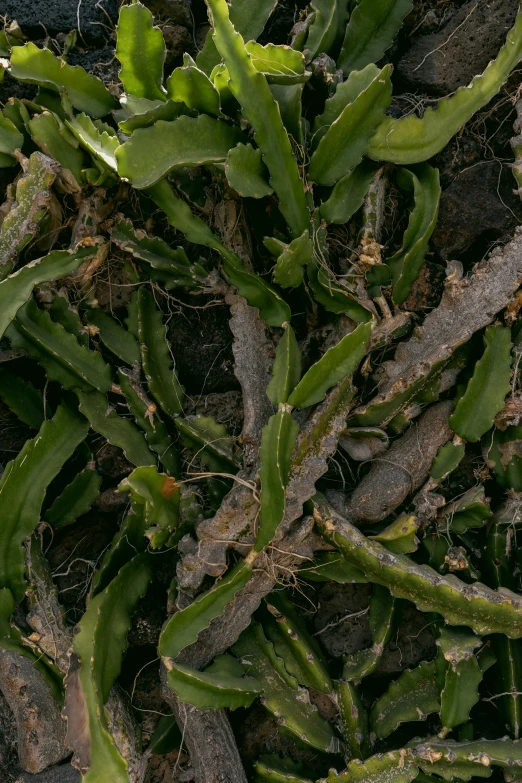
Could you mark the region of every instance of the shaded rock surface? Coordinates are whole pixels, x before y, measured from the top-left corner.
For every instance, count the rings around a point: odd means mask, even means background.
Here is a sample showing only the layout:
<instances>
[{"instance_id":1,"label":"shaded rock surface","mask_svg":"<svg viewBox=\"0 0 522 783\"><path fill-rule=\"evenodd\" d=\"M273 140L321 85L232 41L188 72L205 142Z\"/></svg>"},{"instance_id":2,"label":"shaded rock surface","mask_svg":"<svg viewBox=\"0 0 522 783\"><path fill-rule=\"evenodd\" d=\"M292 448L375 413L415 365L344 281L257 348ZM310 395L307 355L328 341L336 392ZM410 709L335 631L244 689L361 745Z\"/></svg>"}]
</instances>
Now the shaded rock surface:
<instances>
[{"instance_id":1,"label":"shaded rock surface","mask_svg":"<svg viewBox=\"0 0 522 783\"><path fill-rule=\"evenodd\" d=\"M114 55L114 46L108 45L100 48L83 51L74 49L68 56L67 60L70 65L80 65L88 71L98 77L107 85L118 85L118 75L120 66L119 62Z\"/></svg>"},{"instance_id":2,"label":"shaded rock surface","mask_svg":"<svg viewBox=\"0 0 522 783\"><path fill-rule=\"evenodd\" d=\"M2 15L6 16L8 20L16 19L25 34L31 37L40 37L46 33L53 35L59 32L67 32L79 28L81 35L87 41L97 41L109 38L118 14L119 5L118 0L83 0L76 2L69 0L54 0L50 2L46 0L2 0Z\"/></svg>"},{"instance_id":3,"label":"shaded rock surface","mask_svg":"<svg viewBox=\"0 0 522 783\"><path fill-rule=\"evenodd\" d=\"M7 783L13 780L15 772L21 770L18 763L17 742L17 729L15 717L0 689L0 783ZM9 775L8 770L12 770L13 774Z\"/></svg>"},{"instance_id":4,"label":"shaded rock surface","mask_svg":"<svg viewBox=\"0 0 522 783\"><path fill-rule=\"evenodd\" d=\"M302 764L303 768L307 770L310 778L315 779L326 776L330 767L342 768L342 762L341 757L322 754L308 747L302 743L298 744L290 735L286 735L279 730L277 720L261 704L256 704L245 716L243 709L231 713L231 721L238 738L238 744L245 769L251 771L253 765L259 758L268 754L276 754L280 757L290 756L293 761Z\"/></svg>"},{"instance_id":5,"label":"shaded rock surface","mask_svg":"<svg viewBox=\"0 0 522 783\"><path fill-rule=\"evenodd\" d=\"M144 0L144 5L150 9L154 16L158 17L173 24L180 25L191 25L191 4L190 0Z\"/></svg>"},{"instance_id":6,"label":"shaded rock surface","mask_svg":"<svg viewBox=\"0 0 522 783\"><path fill-rule=\"evenodd\" d=\"M468 84L476 74L481 73L496 55L504 42L508 31L513 24L518 7L518 0L469 0L440 31L420 37L400 60L398 68L399 76L413 86L437 95L444 95Z\"/></svg>"},{"instance_id":7,"label":"shaded rock surface","mask_svg":"<svg viewBox=\"0 0 522 783\"><path fill-rule=\"evenodd\" d=\"M472 249L474 254L474 261L480 260L490 248L491 243L511 235L522 216L520 201L513 194L513 178L510 170L497 161L482 161L462 171L442 194L439 215L439 221L432 240L434 246L447 260L460 255Z\"/></svg>"},{"instance_id":8,"label":"shaded rock surface","mask_svg":"<svg viewBox=\"0 0 522 783\"><path fill-rule=\"evenodd\" d=\"M182 318L171 319L168 337L175 357L179 379L188 394L207 394L237 390L239 385L233 371L234 360L232 352L233 335L230 330L229 322L230 314L227 306L210 306L204 309L184 309ZM198 304L204 304L199 297Z\"/></svg>"},{"instance_id":9,"label":"shaded rock surface","mask_svg":"<svg viewBox=\"0 0 522 783\"><path fill-rule=\"evenodd\" d=\"M371 592L369 585L363 584L340 584L328 583L323 586L319 592L318 609L315 619L316 633L318 639L330 656L337 657L343 655L352 654L361 649L371 646L372 640L368 619L368 602Z\"/></svg>"},{"instance_id":10,"label":"shaded rock surface","mask_svg":"<svg viewBox=\"0 0 522 783\"><path fill-rule=\"evenodd\" d=\"M69 764L51 767L44 771L38 774L23 773L15 779L15 783L79 783L81 777L80 773Z\"/></svg>"}]
</instances>

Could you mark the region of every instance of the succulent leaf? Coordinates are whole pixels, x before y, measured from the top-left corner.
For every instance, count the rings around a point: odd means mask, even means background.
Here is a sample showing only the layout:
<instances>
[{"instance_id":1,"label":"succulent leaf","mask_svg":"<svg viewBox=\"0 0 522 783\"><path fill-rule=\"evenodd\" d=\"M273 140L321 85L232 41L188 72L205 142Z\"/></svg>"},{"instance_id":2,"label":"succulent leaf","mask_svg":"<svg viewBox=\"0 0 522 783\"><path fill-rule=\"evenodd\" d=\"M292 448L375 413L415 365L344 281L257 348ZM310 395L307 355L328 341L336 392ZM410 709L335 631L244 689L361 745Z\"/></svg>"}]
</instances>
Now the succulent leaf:
<instances>
[{"instance_id":1,"label":"succulent leaf","mask_svg":"<svg viewBox=\"0 0 522 783\"><path fill-rule=\"evenodd\" d=\"M344 657L343 680L351 681L361 679L375 670L386 646L390 640L396 624L398 601L387 589L379 585L375 585L369 604L369 620L373 643L371 647Z\"/></svg>"},{"instance_id":2,"label":"succulent leaf","mask_svg":"<svg viewBox=\"0 0 522 783\"><path fill-rule=\"evenodd\" d=\"M168 541L170 535L174 533L179 523L180 487L174 478L158 472L157 468L152 466L146 466L137 468L118 485L118 492L129 492L134 510L140 505L144 507L143 519L146 527L145 535L150 539L152 549L158 548Z\"/></svg>"},{"instance_id":3,"label":"succulent leaf","mask_svg":"<svg viewBox=\"0 0 522 783\"><path fill-rule=\"evenodd\" d=\"M475 651L482 643L481 639L465 629L453 628L443 628L437 641L447 665L445 674L444 687L441 692L441 707L440 712L442 725L446 729L450 729L463 723L469 719L470 710L479 700L478 688L482 680L483 670Z\"/></svg>"},{"instance_id":4,"label":"succulent leaf","mask_svg":"<svg viewBox=\"0 0 522 783\"><path fill-rule=\"evenodd\" d=\"M187 666L169 662L167 680L169 687L175 691L181 701L189 703L201 710L228 708L232 710L242 707L249 707L256 697L262 693L261 685L252 678L235 677L223 672L216 673L207 671L201 672Z\"/></svg>"},{"instance_id":5,"label":"succulent leaf","mask_svg":"<svg viewBox=\"0 0 522 783\"><path fill-rule=\"evenodd\" d=\"M369 536L369 539L377 541L383 544L390 552L400 554L405 554L413 552L417 550L419 542L416 535L419 528L419 522L415 516L402 515L377 535Z\"/></svg>"},{"instance_id":6,"label":"succulent leaf","mask_svg":"<svg viewBox=\"0 0 522 783\"><path fill-rule=\"evenodd\" d=\"M138 293L138 332L143 369L146 376L149 389L151 393L158 402L166 414L174 418L182 412L183 390L177 378L167 340L167 332L162 320L162 315L156 304L153 293L147 286L141 286Z\"/></svg>"},{"instance_id":7,"label":"succulent leaf","mask_svg":"<svg viewBox=\"0 0 522 783\"><path fill-rule=\"evenodd\" d=\"M284 661L285 669L301 684L324 693L332 693L333 685L326 664L322 650L314 637L310 635L302 619L298 616L290 599L284 592L274 592L265 600L268 611L263 619L262 626L267 639L273 643L275 653Z\"/></svg>"},{"instance_id":8,"label":"succulent leaf","mask_svg":"<svg viewBox=\"0 0 522 783\"><path fill-rule=\"evenodd\" d=\"M266 23L277 5L278 0L233 0L230 4L230 19L235 28L243 37L245 41L256 40L263 31ZM197 65L209 75L214 67L219 64L221 57L217 50L210 30L205 41L203 48L197 55Z\"/></svg>"},{"instance_id":9,"label":"succulent leaf","mask_svg":"<svg viewBox=\"0 0 522 783\"><path fill-rule=\"evenodd\" d=\"M18 416L23 423L35 430L39 430L44 420L43 394L25 379L8 370L3 370L0 373L0 397L5 404Z\"/></svg>"},{"instance_id":10,"label":"succulent leaf","mask_svg":"<svg viewBox=\"0 0 522 783\"><path fill-rule=\"evenodd\" d=\"M155 270L166 273L165 287L168 289L172 287L171 282L183 287L192 288L204 286L208 276L206 269L199 263L191 263L183 247L173 248L160 238L148 236L145 232L134 230L130 221L123 220L111 231L111 238L121 249L149 265Z\"/></svg>"},{"instance_id":11,"label":"succulent leaf","mask_svg":"<svg viewBox=\"0 0 522 783\"><path fill-rule=\"evenodd\" d=\"M219 93L204 71L200 70L190 55L184 53L183 66L175 69L167 80L167 90L168 96L172 101L184 103L187 107L203 113L217 116L221 116Z\"/></svg>"},{"instance_id":12,"label":"succulent leaf","mask_svg":"<svg viewBox=\"0 0 522 783\"><path fill-rule=\"evenodd\" d=\"M164 755L180 748L182 741L182 734L173 715L164 715L160 717L147 749L150 753Z\"/></svg>"},{"instance_id":13,"label":"succulent leaf","mask_svg":"<svg viewBox=\"0 0 522 783\"><path fill-rule=\"evenodd\" d=\"M262 433L260 452L261 465L259 475L261 483L260 500L260 506L257 535L254 547L257 552L265 548L275 536L278 526L282 522L285 511L285 489L288 484L292 453L296 442L299 426L287 408L286 404L281 403L279 411L270 418Z\"/></svg>"},{"instance_id":14,"label":"succulent leaf","mask_svg":"<svg viewBox=\"0 0 522 783\"><path fill-rule=\"evenodd\" d=\"M248 272L239 260L234 254L222 252L224 270L231 283L236 287L239 295L244 297L250 305L259 309L261 316L269 326L282 326L285 322L289 322L291 318L291 312L289 307L279 294L257 274Z\"/></svg>"},{"instance_id":15,"label":"succulent leaf","mask_svg":"<svg viewBox=\"0 0 522 783\"><path fill-rule=\"evenodd\" d=\"M229 184L241 197L262 198L273 193L273 189L268 183L267 178L268 172L262 160L262 153L260 149L255 149L249 144L239 144L229 151L225 164L225 172Z\"/></svg>"},{"instance_id":16,"label":"succulent leaf","mask_svg":"<svg viewBox=\"0 0 522 783\"><path fill-rule=\"evenodd\" d=\"M97 391L82 391L76 390L79 401L79 408L88 420L92 429L100 434L110 443L121 448L128 460L136 466L155 464L155 458L149 449L144 436L129 420L119 416L111 407L105 395Z\"/></svg>"},{"instance_id":17,"label":"succulent leaf","mask_svg":"<svg viewBox=\"0 0 522 783\"><path fill-rule=\"evenodd\" d=\"M160 100L148 102L147 108L141 105L143 98L139 102L131 96L123 96L120 100L123 107L120 120L120 113L117 114L118 120L118 126L123 133L130 135L139 128L145 128L153 125L159 120L172 121L185 114L191 116L193 114L184 104L168 100L164 102Z\"/></svg>"},{"instance_id":18,"label":"succulent leaf","mask_svg":"<svg viewBox=\"0 0 522 783\"><path fill-rule=\"evenodd\" d=\"M302 282L304 277L304 267L308 266L312 260L313 254L313 243L309 235L309 231L307 229L301 236L293 240L287 245L283 245L277 259L275 268L273 273L274 281L283 288L299 286Z\"/></svg>"},{"instance_id":19,"label":"succulent leaf","mask_svg":"<svg viewBox=\"0 0 522 783\"><path fill-rule=\"evenodd\" d=\"M240 637L232 649L248 667L247 672L259 682L263 689L263 705L272 713L278 716L279 723L307 744L325 752L338 752L339 742L335 736L331 727L319 714L309 701L301 697L297 683L292 677L293 685L289 685L288 674L284 675L281 669L281 663L275 654L272 644L268 642L260 625L254 622Z\"/></svg>"},{"instance_id":20,"label":"succulent leaf","mask_svg":"<svg viewBox=\"0 0 522 783\"><path fill-rule=\"evenodd\" d=\"M469 382L464 395L459 399L455 411L450 419L450 426L458 436L471 442L476 442L492 427L494 418L504 406L504 400L511 388L511 330L499 325L488 327L484 336L485 349L482 357L476 364L473 376Z\"/></svg>"},{"instance_id":21,"label":"succulent leaf","mask_svg":"<svg viewBox=\"0 0 522 783\"><path fill-rule=\"evenodd\" d=\"M71 305L67 296L60 294L55 294L50 307L49 312L53 321L63 326L66 331L76 337L81 345L89 347L89 335L81 320L77 309Z\"/></svg>"},{"instance_id":22,"label":"succulent leaf","mask_svg":"<svg viewBox=\"0 0 522 783\"><path fill-rule=\"evenodd\" d=\"M315 558L312 566L305 566L301 569L300 573L302 577L312 581L330 581L342 584L349 583L368 583L367 579L361 570L347 563L345 559L338 553L331 552L327 552Z\"/></svg>"},{"instance_id":23,"label":"succulent leaf","mask_svg":"<svg viewBox=\"0 0 522 783\"><path fill-rule=\"evenodd\" d=\"M284 85L270 84L270 90L279 107L282 121L290 137L299 144L303 146L304 139L304 135L302 111L302 99L304 83L289 85Z\"/></svg>"},{"instance_id":24,"label":"succulent leaf","mask_svg":"<svg viewBox=\"0 0 522 783\"><path fill-rule=\"evenodd\" d=\"M300 351L293 328L287 323L284 333L277 346L275 360L272 369L272 378L267 388L267 396L274 405L287 402L289 396L298 383L301 375L301 356Z\"/></svg>"},{"instance_id":25,"label":"succulent leaf","mask_svg":"<svg viewBox=\"0 0 522 783\"><path fill-rule=\"evenodd\" d=\"M30 262L19 270L0 282L0 335L3 335L16 314L30 298L33 288L37 285L64 277L77 269L84 260L93 254L93 248L88 247L75 251L60 250L54 251L44 257Z\"/></svg>"},{"instance_id":26,"label":"succulent leaf","mask_svg":"<svg viewBox=\"0 0 522 783\"><path fill-rule=\"evenodd\" d=\"M387 690L375 703L371 712L370 719L372 727L379 738L384 738L393 732L403 722L422 720L429 714L440 710L440 688L437 682L437 670L435 661L420 663L414 670L405 670L397 680L391 683Z\"/></svg>"},{"instance_id":27,"label":"succulent leaf","mask_svg":"<svg viewBox=\"0 0 522 783\"><path fill-rule=\"evenodd\" d=\"M20 46L14 47L11 54L11 75L18 80L38 85L58 93L65 89L68 97L74 107L95 118L103 117L116 107L116 101L99 78L87 73L81 66L71 66L61 58L55 57L49 49L39 49L32 41Z\"/></svg>"},{"instance_id":28,"label":"succulent leaf","mask_svg":"<svg viewBox=\"0 0 522 783\"><path fill-rule=\"evenodd\" d=\"M138 98L145 98L149 100L166 100L166 92L163 86L163 69L165 57L165 45L162 31L153 25L153 16L149 9L137 1L130 5L122 6L120 10L117 28L117 42L115 55L121 63L120 78L126 92Z\"/></svg>"},{"instance_id":29,"label":"succulent leaf","mask_svg":"<svg viewBox=\"0 0 522 783\"><path fill-rule=\"evenodd\" d=\"M432 464L430 472L430 477L438 481L441 481L448 477L456 468L460 464L465 452L465 444L461 443L454 444L453 442L449 442L440 448Z\"/></svg>"},{"instance_id":30,"label":"succulent leaf","mask_svg":"<svg viewBox=\"0 0 522 783\"><path fill-rule=\"evenodd\" d=\"M233 448L233 439L229 436L226 426L217 422L213 417L206 417L199 415L197 416L179 417L175 419L176 426L187 448L193 450L198 460L215 472L236 473L239 466Z\"/></svg>"},{"instance_id":31,"label":"succulent leaf","mask_svg":"<svg viewBox=\"0 0 522 783\"><path fill-rule=\"evenodd\" d=\"M370 161L364 160L346 175L337 181L327 200L322 203L319 211L322 218L329 224L343 224L348 222L363 205L365 196L377 169L376 165Z\"/></svg>"},{"instance_id":32,"label":"succulent leaf","mask_svg":"<svg viewBox=\"0 0 522 783\"><path fill-rule=\"evenodd\" d=\"M264 161L270 173L270 183L279 199L281 211L285 218L294 237L299 237L308 226L309 219L305 196L296 161L276 103L264 75L258 72L247 51L242 36L235 29L230 19L226 0L207 0L213 23L213 34L217 49L223 58L230 75L229 87L241 105L244 117L253 126L256 143L262 151Z\"/></svg>"},{"instance_id":33,"label":"succulent leaf","mask_svg":"<svg viewBox=\"0 0 522 783\"><path fill-rule=\"evenodd\" d=\"M489 501L485 496L485 491L483 486L480 485L469 490L456 500L446 505L443 510L439 523L439 529L443 530L448 529L452 532L459 533L465 532L471 528L481 528L492 515L489 505Z\"/></svg>"},{"instance_id":34,"label":"succulent leaf","mask_svg":"<svg viewBox=\"0 0 522 783\"><path fill-rule=\"evenodd\" d=\"M305 71L305 61L302 53L288 46L270 43L262 45L254 41L249 41L244 45L256 70L265 75L269 84L290 85L306 82L312 73Z\"/></svg>"},{"instance_id":35,"label":"succulent leaf","mask_svg":"<svg viewBox=\"0 0 522 783\"><path fill-rule=\"evenodd\" d=\"M36 437L26 443L18 455L6 468L0 484L0 506L2 518L2 533L0 537L0 586L9 588L16 602L20 601L26 592L24 578L25 562L22 546L24 539L31 534L38 524L46 490L66 461L87 435L86 421L75 412L60 405L52 419L45 421Z\"/></svg>"},{"instance_id":36,"label":"succulent leaf","mask_svg":"<svg viewBox=\"0 0 522 783\"><path fill-rule=\"evenodd\" d=\"M55 500L45 514L45 520L54 528L64 527L75 522L79 517L88 512L99 494L102 479L96 470L88 467L79 473Z\"/></svg>"},{"instance_id":37,"label":"succulent leaf","mask_svg":"<svg viewBox=\"0 0 522 783\"><path fill-rule=\"evenodd\" d=\"M308 284L313 293L315 299L330 312L345 314L357 322L369 322L372 316L368 306L372 309L373 305L367 298L366 292L362 290L356 279L349 276L340 278L331 272L325 260L328 254L326 238L326 227L319 223L317 211L314 216L315 229L314 236L314 257L307 269ZM364 305L359 298L367 299Z\"/></svg>"},{"instance_id":38,"label":"succulent leaf","mask_svg":"<svg viewBox=\"0 0 522 783\"><path fill-rule=\"evenodd\" d=\"M16 161L13 156L16 151L21 149L24 142L24 135L17 127L13 121L6 116L5 112L0 112L0 153L7 158L6 165L15 165Z\"/></svg>"},{"instance_id":39,"label":"succulent leaf","mask_svg":"<svg viewBox=\"0 0 522 783\"><path fill-rule=\"evenodd\" d=\"M367 758L370 753L371 746L369 732L368 715L362 704L356 688L351 682L339 681L336 685L336 695L340 716L340 728L346 744L345 756L348 761L352 758L363 759Z\"/></svg>"},{"instance_id":40,"label":"succulent leaf","mask_svg":"<svg viewBox=\"0 0 522 783\"><path fill-rule=\"evenodd\" d=\"M414 199L415 205L410 217L409 223L405 233L401 250L385 261L391 271L393 290L393 300L398 304L402 304L410 294L412 286L420 273L429 244L430 239L437 222L440 197L441 193L439 171L426 164L420 164L412 170L400 169L400 176L407 181L408 185L414 192Z\"/></svg>"},{"instance_id":41,"label":"succulent leaf","mask_svg":"<svg viewBox=\"0 0 522 783\"><path fill-rule=\"evenodd\" d=\"M322 185L332 185L345 176L360 163L370 144L370 140L383 119L384 112L391 100L390 66L385 66L359 94L346 106L324 134L310 160L309 176L312 181ZM345 144L346 137L350 138L350 145Z\"/></svg>"},{"instance_id":42,"label":"succulent leaf","mask_svg":"<svg viewBox=\"0 0 522 783\"><path fill-rule=\"evenodd\" d=\"M287 402L293 407L304 408L321 401L329 389L347 376L354 372L365 353L370 339L372 327L370 323L359 325L353 332L347 335L335 346L329 349L318 362L309 369L289 397Z\"/></svg>"},{"instance_id":43,"label":"succulent leaf","mask_svg":"<svg viewBox=\"0 0 522 783\"><path fill-rule=\"evenodd\" d=\"M226 606L232 601L236 593L246 585L252 575L252 567L250 563L243 561L235 567L223 578L216 582L214 586L204 593L196 598L194 602L182 610L175 613L165 625L160 636L159 647L159 652L161 656L175 659L183 649L196 641L199 633L206 628L214 618L221 615Z\"/></svg>"},{"instance_id":44,"label":"succulent leaf","mask_svg":"<svg viewBox=\"0 0 522 783\"><path fill-rule=\"evenodd\" d=\"M168 181L164 178L148 189L148 193L158 206L164 211L167 216L169 223L186 236L187 240L196 244L203 245L214 249L221 253L227 254L226 250L220 241L212 232L208 225L200 218L193 214L188 204L175 194Z\"/></svg>"},{"instance_id":45,"label":"succulent leaf","mask_svg":"<svg viewBox=\"0 0 522 783\"><path fill-rule=\"evenodd\" d=\"M121 177L130 180L134 187L139 189L150 188L173 169L180 166L197 166L206 164L224 162L230 149L244 139L243 132L221 120L204 115L196 117L181 116L171 122L159 120L152 126L135 130L130 139L116 149L117 171ZM155 154L158 149L163 150L161 155Z\"/></svg>"},{"instance_id":46,"label":"succulent leaf","mask_svg":"<svg viewBox=\"0 0 522 783\"><path fill-rule=\"evenodd\" d=\"M64 124L54 113L47 111L32 117L27 124L27 128L36 144L41 148L42 152L58 161L62 167L69 170L80 187L83 180L82 170L85 163L85 156L82 150L78 149L74 139Z\"/></svg>"},{"instance_id":47,"label":"succulent leaf","mask_svg":"<svg viewBox=\"0 0 522 783\"><path fill-rule=\"evenodd\" d=\"M66 680L66 693L65 714L68 719L67 743L75 750L75 762L82 772L85 783L102 783L109 776L116 783L128 783L127 763L120 753L109 730L104 705L109 697L111 689L120 671L123 655L127 645L126 638L131 622L131 616L136 603L144 594L152 575L149 556L145 553L137 555L123 567L107 588L92 599L78 626L79 631L74 638L74 655Z\"/></svg>"},{"instance_id":48,"label":"succulent leaf","mask_svg":"<svg viewBox=\"0 0 522 783\"><path fill-rule=\"evenodd\" d=\"M246 270L239 257L227 249L217 238L203 221L192 213L189 206L173 192L165 179L149 189L150 195L166 214L170 223L176 228L184 233L188 240L197 244L205 245L218 251L223 259L225 273L240 295L245 297L250 305L257 307L267 324L271 326L280 326L291 318L290 309L278 293L259 276Z\"/></svg>"},{"instance_id":49,"label":"succulent leaf","mask_svg":"<svg viewBox=\"0 0 522 783\"><path fill-rule=\"evenodd\" d=\"M312 142L315 149L319 142L325 135L330 127L341 115L344 110L358 98L360 94L367 90L375 79L380 74L380 70L375 64L371 64L362 70L354 72L344 81L339 82L336 86L335 91L325 102L323 112L315 117L312 127Z\"/></svg>"},{"instance_id":50,"label":"succulent leaf","mask_svg":"<svg viewBox=\"0 0 522 783\"><path fill-rule=\"evenodd\" d=\"M390 47L406 16L412 9L414 0L362 0L352 11L338 60L338 65L343 71L347 75L354 70L360 70L370 63L378 62Z\"/></svg>"},{"instance_id":51,"label":"succulent leaf","mask_svg":"<svg viewBox=\"0 0 522 783\"><path fill-rule=\"evenodd\" d=\"M110 547L105 553L99 567L94 574L91 584L90 593L91 598L105 589L117 576L122 567L129 562L138 554L145 551L149 542L145 535L146 524L144 504L131 504L131 508L127 512L118 531L114 537Z\"/></svg>"},{"instance_id":52,"label":"succulent leaf","mask_svg":"<svg viewBox=\"0 0 522 783\"><path fill-rule=\"evenodd\" d=\"M309 28L305 46L307 53L307 59L312 60L320 53L330 53L343 37L349 14L345 0L313 0L310 7L315 16Z\"/></svg>"},{"instance_id":53,"label":"succulent leaf","mask_svg":"<svg viewBox=\"0 0 522 783\"><path fill-rule=\"evenodd\" d=\"M116 172L117 168L115 153L120 144L119 138L105 130L101 130L95 125L90 117L86 113L81 113L65 121L66 125L84 148L96 158L100 160L112 170Z\"/></svg>"},{"instance_id":54,"label":"succulent leaf","mask_svg":"<svg viewBox=\"0 0 522 783\"><path fill-rule=\"evenodd\" d=\"M149 446L158 456L167 473L171 476L178 477L180 473L180 462L178 453L173 441L169 435L162 420L158 415L156 406L151 401L140 386L133 378L133 372L120 367L118 372L121 391L125 395L129 409L139 426L144 432Z\"/></svg>"},{"instance_id":55,"label":"succulent leaf","mask_svg":"<svg viewBox=\"0 0 522 783\"><path fill-rule=\"evenodd\" d=\"M111 370L99 354L80 344L75 336L68 333L64 327L57 323L53 322L48 312L39 309L34 300L29 300L18 312L15 320L8 329L7 335L14 347L23 347L32 358L37 358L43 366L49 378L58 381L65 389L76 388L88 391L95 389L101 392L108 392L112 386ZM9 278L2 285L13 279Z\"/></svg>"},{"instance_id":56,"label":"succulent leaf","mask_svg":"<svg viewBox=\"0 0 522 783\"><path fill-rule=\"evenodd\" d=\"M275 754L272 756L264 756L254 764L255 774L254 783L312 783L311 779L302 777L305 774L302 769L302 765L295 764L290 757L281 758Z\"/></svg>"},{"instance_id":57,"label":"succulent leaf","mask_svg":"<svg viewBox=\"0 0 522 783\"><path fill-rule=\"evenodd\" d=\"M372 159L409 165L427 160L443 149L451 138L477 111L487 104L499 90L522 56L522 11L518 12L513 29L508 32L505 44L500 51L496 59L489 64L483 74L476 76L468 86L459 88L451 97L442 99L435 109L428 108L422 118L412 115L397 120L390 117L385 118L372 139L367 154Z\"/></svg>"},{"instance_id":58,"label":"succulent leaf","mask_svg":"<svg viewBox=\"0 0 522 783\"><path fill-rule=\"evenodd\" d=\"M140 351L138 342L132 333L123 327L112 317L99 308L95 308L87 310L86 317L88 323L96 327L98 331L97 333L102 343L116 356L128 365L132 366L139 365L140 359Z\"/></svg>"}]
</instances>

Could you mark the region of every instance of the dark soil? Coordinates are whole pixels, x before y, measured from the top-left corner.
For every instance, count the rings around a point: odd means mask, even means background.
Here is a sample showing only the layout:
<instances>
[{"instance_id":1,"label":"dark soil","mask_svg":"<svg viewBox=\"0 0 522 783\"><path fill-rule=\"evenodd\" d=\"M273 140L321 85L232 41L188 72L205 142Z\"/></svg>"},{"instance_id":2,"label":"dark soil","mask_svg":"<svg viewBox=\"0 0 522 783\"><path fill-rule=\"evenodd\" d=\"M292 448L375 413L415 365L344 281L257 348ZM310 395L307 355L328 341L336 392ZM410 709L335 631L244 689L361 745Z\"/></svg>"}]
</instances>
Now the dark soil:
<instances>
[{"instance_id":1,"label":"dark soil","mask_svg":"<svg viewBox=\"0 0 522 783\"><path fill-rule=\"evenodd\" d=\"M182 316L170 320L169 335L180 380L189 395L203 395L236 391L240 388L233 371L234 361L232 351L233 336L228 323L229 315L228 307L216 304L209 300L205 307L204 297L198 297L190 307L183 307Z\"/></svg>"}]
</instances>

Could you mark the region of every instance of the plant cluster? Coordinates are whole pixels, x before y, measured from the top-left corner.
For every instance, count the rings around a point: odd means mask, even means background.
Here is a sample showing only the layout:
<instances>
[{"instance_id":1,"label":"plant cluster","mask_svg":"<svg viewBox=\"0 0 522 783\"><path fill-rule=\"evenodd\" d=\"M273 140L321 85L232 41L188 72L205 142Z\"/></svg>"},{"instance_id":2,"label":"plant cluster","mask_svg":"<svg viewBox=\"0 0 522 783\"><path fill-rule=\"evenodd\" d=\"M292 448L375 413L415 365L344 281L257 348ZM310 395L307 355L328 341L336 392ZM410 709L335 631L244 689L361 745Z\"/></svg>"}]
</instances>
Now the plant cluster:
<instances>
[{"instance_id":1,"label":"plant cluster","mask_svg":"<svg viewBox=\"0 0 522 783\"><path fill-rule=\"evenodd\" d=\"M246 781L225 710L249 708L257 698L299 744L331 757L329 783L431 783L487 777L498 767L509 782L522 775L522 606L517 541L522 522L522 401L519 386L522 237L463 275L457 263L450 267L441 301L416 328L404 305L422 268L437 218L441 190L438 170L427 162L498 92L522 56L522 10L496 59L472 83L418 116L394 117L390 64L379 66L412 6L412 0L313 0L287 46L257 43L274 8L274 0L207 0L211 29L203 49L164 79L165 44L149 10L138 2L120 8L116 47L122 90L111 91L96 77L7 29L0 44L11 77L38 86L34 99L12 98L0 112L0 166L22 166L0 211L0 334L6 366L0 372L0 398L35 434L5 468L0 485L0 686L18 721L20 762L34 773L71 755L85 783L135 783L143 779L149 756L187 743L196 781ZM245 419L240 442L212 417L188 414L167 339L166 304L175 290L223 298L230 307L237 376L242 388ZM42 531L76 523L105 489L92 453L100 439L122 450L132 469L117 487L129 500L118 531L90 581L85 612L73 630L64 619L41 547ZM158 639L166 699L172 708L144 750L130 704L117 684L134 611L161 566L175 572L165 604L170 614ZM323 581L373 584L368 614L373 644L339 661L328 659L293 600L292 587ZM423 611L436 639L437 653L376 693L372 679L407 600ZM93 281L114 248L123 256L130 293L125 315L98 306ZM381 244L386 196L392 181L412 206L400 249L384 258ZM319 485L340 445L362 476L349 496ZM310 775L289 759L263 758L254 770L255 780L303 783ZM482 449L487 467L463 493L452 484L456 470ZM233 221L214 226L205 205L209 187L233 204ZM350 224L358 230L357 251L334 255L336 227ZM161 221L159 210L177 234L179 246L142 228ZM250 245L238 229L240 209L252 216ZM19 370L18 358L35 363L34 384ZM320 693L335 714L329 721L316 707ZM60 231L65 210L70 215L68 243ZM485 480L498 500L494 513L486 496ZM483 738L483 714L497 717Z\"/></svg>"}]
</instances>

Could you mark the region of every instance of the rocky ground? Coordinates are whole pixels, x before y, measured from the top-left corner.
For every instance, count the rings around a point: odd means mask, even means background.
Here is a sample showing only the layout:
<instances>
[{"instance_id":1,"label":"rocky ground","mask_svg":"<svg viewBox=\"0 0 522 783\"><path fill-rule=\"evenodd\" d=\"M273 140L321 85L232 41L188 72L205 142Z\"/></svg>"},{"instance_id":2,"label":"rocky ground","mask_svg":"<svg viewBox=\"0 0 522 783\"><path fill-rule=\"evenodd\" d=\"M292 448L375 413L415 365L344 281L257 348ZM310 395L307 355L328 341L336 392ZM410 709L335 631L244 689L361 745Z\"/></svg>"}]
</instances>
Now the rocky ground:
<instances>
[{"instance_id":1,"label":"rocky ground","mask_svg":"<svg viewBox=\"0 0 522 783\"><path fill-rule=\"evenodd\" d=\"M522 220L522 205L513 192L511 137L522 70L520 66L498 96L464 128L434 162L440 169L443 188L439 221L425 268L404 308L421 313L436 304L447 260L459 260L467 268L482 258L494 245L506 243ZM496 55L514 18L519 0L418 0L389 56L395 67L396 112L417 112L470 81ZM228 307L209 301L204 308L187 298L171 306L184 317L173 319L170 336L180 379L192 401L190 412L212 414L236 435L241 429L241 402L238 383L233 372L232 337L228 324ZM68 61L80 64L110 84L117 81L117 62L114 58L114 34L119 0L0 0L0 12L9 21L15 18L30 39L48 43L59 52L66 34L77 28L79 40ZM115 533L121 500L109 490L79 523L56 533L48 554L62 601L73 623L97 561ZM149 594L136 613L130 640L133 655L128 655L120 681L142 717L144 734L148 735L166 706L160 697L155 642L164 619L164 601ZM303 613L313 612L315 629L332 659L367 645L370 640L366 614L351 618L368 604L365 585L325 585L300 597ZM204 0L144 0L161 26L169 46L168 71L180 63L184 50L194 55L208 30ZM251 711L246 721L240 710L232 716L241 752L247 764L260 755L292 747L294 757L300 757L314 768L314 754L297 749L292 741L280 738L272 718L261 708ZM378 675L389 676L417 663L429 652L434 639L425 629L425 618L412 607L406 610L396 637L387 647ZM18 769L13 718L0 693L0 783L72 783L80 777L68 764L33 776ZM281 0L264 36L283 44L305 3ZM0 460L5 465L29 435L7 410L1 407ZM183 778L184 756L153 756L146 783L164 783ZM114 483L126 472L126 465L110 446L97 453L99 471ZM393 247L402 225L399 194L389 207L387 243ZM0 102L13 94L30 98L33 87L16 83L7 76L0 88ZM125 297L116 274L99 282L99 296ZM0 169L0 201L13 174Z\"/></svg>"}]
</instances>

